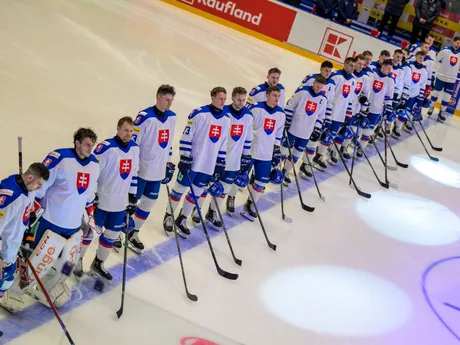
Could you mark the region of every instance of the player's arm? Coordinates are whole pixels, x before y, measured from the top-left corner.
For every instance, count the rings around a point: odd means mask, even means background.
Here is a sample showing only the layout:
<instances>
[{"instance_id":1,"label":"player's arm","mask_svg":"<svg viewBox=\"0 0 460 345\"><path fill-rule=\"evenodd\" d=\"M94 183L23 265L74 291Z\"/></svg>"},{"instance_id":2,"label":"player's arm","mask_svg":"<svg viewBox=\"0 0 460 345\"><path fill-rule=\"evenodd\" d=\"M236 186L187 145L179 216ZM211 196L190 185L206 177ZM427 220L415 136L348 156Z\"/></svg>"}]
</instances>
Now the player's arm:
<instances>
[{"instance_id":1,"label":"player's arm","mask_svg":"<svg viewBox=\"0 0 460 345\"><path fill-rule=\"evenodd\" d=\"M227 130L224 130L221 135L221 142L218 153L214 172L214 177L217 179L221 179L225 176L226 158L227 152L228 138L230 123L230 119L228 119L228 125Z\"/></svg>"},{"instance_id":2,"label":"player's arm","mask_svg":"<svg viewBox=\"0 0 460 345\"><path fill-rule=\"evenodd\" d=\"M180 160L178 166L179 170L185 173L191 170L192 162L193 164L192 149L192 143L196 130L200 125L200 114L201 108L200 108L193 111L188 117L187 123L181 136L179 144Z\"/></svg>"},{"instance_id":3,"label":"player's arm","mask_svg":"<svg viewBox=\"0 0 460 345\"><path fill-rule=\"evenodd\" d=\"M142 111L140 112L139 112L134 122L134 130L133 137L132 139L141 147L145 133L148 131L148 121L146 121L147 112Z\"/></svg>"},{"instance_id":4,"label":"player's arm","mask_svg":"<svg viewBox=\"0 0 460 345\"><path fill-rule=\"evenodd\" d=\"M43 163L49 170L50 174L49 178L42 187L42 188L37 191L36 195L36 199L39 200L43 198L46 194L46 192L54 183L59 174L62 158L60 153L56 151L52 151L54 152L50 152L43 162Z\"/></svg>"},{"instance_id":5,"label":"player's arm","mask_svg":"<svg viewBox=\"0 0 460 345\"><path fill-rule=\"evenodd\" d=\"M7 263L11 263L15 262L17 254L22 238L23 233L19 231L23 215L18 208L17 199L13 197L13 190L9 195L8 190L4 190L4 194L0 193L0 197L4 200L0 208L0 230L2 241L1 259Z\"/></svg>"},{"instance_id":6,"label":"player's arm","mask_svg":"<svg viewBox=\"0 0 460 345\"><path fill-rule=\"evenodd\" d=\"M299 88L301 89L297 89L295 93L292 97L289 103L290 103L290 107L285 107L284 112L286 116L285 123L284 127L285 126L286 130L289 129L292 121L293 116L299 105L300 101L302 97L304 88Z\"/></svg>"},{"instance_id":7,"label":"player's arm","mask_svg":"<svg viewBox=\"0 0 460 345\"><path fill-rule=\"evenodd\" d=\"M247 100L246 107L250 108L259 101L259 95L261 91L260 87L259 86L255 86L250 92L247 98Z\"/></svg>"},{"instance_id":8,"label":"player's arm","mask_svg":"<svg viewBox=\"0 0 460 345\"><path fill-rule=\"evenodd\" d=\"M325 119L326 118L327 104L327 98L325 97L323 98L321 98L319 102L319 111L317 119L315 122L314 126L314 130L316 130L317 127L320 131L322 127Z\"/></svg>"}]
</instances>

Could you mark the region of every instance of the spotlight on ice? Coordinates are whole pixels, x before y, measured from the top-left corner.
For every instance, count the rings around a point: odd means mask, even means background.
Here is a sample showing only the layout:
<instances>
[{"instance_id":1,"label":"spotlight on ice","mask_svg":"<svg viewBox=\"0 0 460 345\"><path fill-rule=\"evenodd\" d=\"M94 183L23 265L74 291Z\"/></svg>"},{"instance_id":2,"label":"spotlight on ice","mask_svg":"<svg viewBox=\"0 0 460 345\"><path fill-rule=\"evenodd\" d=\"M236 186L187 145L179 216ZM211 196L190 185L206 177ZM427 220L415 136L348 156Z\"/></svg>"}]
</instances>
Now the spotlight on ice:
<instances>
[{"instance_id":1,"label":"spotlight on ice","mask_svg":"<svg viewBox=\"0 0 460 345\"><path fill-rule=\"evenodd\" d=\"M324 265L304 266L284 270L268 278L260 287L260 297L266 308L273 314L287 323L309 331L336 336L364 337L384 335L390 333L404 325L412 313L412 304L408 295L402 290L391 282L367 272L339 266Z\"/></svg>"},{"instance_id":2,"label":"spotlight on ice","mask_svg":"<svg viewBox=\"0 0 460 345\"><path fill-rule=\"evenodd\" d=\"M460 220L455 214L442 204L412 194L393 191L386 192L374 192L371 199L366 201L358 200L356 205L357 213L367 225L382 234L397 240L413 244L431 246L446 245L454 242L460 239Z\"/></svg>"},{"instance_id":3,"label":"spotlight on ice","mask_svg":"<svg viewBox=\"0 0 460 345\"><path fill-rule=\"evenodd\" d=\"M410 160L411 165L415 167L420 173L433 180L440 183L451 187L460 188L460 164L454 162L443 158L442 162L435 162L423 156L416 155L411 157Z\"/></svg>"}]
</instances>

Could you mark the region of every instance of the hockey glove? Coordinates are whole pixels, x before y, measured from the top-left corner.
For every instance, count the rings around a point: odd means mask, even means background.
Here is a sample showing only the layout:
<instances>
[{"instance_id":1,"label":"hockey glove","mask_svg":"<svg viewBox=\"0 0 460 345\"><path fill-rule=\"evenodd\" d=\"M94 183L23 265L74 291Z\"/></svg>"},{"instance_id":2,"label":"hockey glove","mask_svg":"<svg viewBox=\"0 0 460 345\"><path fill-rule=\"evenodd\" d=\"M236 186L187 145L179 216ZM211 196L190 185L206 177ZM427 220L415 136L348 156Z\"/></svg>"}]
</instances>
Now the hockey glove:
<instances>
[{"instance_id":1,"label":"hockey glove","mask_svg":"<svg viewBox=\"0 0 460 345\"><path fill-rule=\"evenodd\" d=\"M359 103L362 105L366 103L368 100L368 98L366 96L362 95L359 99Z\"/></svg>"},{"instance_id":2,"label":"hockey glove","mask_svg":"<svg viewBox=\"0 0 460 345\"><path fill-rule=\"evenodd\" d=\"M290 129L291 123L291 119L286 118L286 120L284 126L285 131L288 131Z\"/></svg>"},{"instance_id":3,"label":"hockey glove","mask_svg":"<svg viewBox=\"0 0 460 345\"><path fill-rule=\"evenodd\" d=\"M163 184L167 184L172 180L175 170L175 164L171 162L168 162L166 165L166 169L165 178L160 182Z\"/></svg>"},{"instance_id":4,"label":"hockey glove","mask_svg":"<svg viewBox=\"0 0 460 345\"><path fill-rule=\"evenodd\" d=\"M432 91L432 87L430 86L426 86L424 94L424 98L427 99L431 96Z\"/></svg>"},{"instance_id":5,"label":"hockey glove","mask_svg":"<svg viewBox=\"0 0 460 345\"><path fill-rule=\"evenodd\" d=\"M399 104L397 108L398 109L404 109L402 110L406 109L407 106L408 96L407 94L403 94L401 97L401 99Z\"/></svg>"},{"instance_id":6,"label":"hockey glove","mask_svg":"<svg viewBox=\"0 0 460 345\"><path fill-rule=\"evenodd\" d=\"M313 131L310 137L310 141L315 142L317 142L319 140L322 133L322 132L321 128L317 127L314 127Z\"/></svg>"},{"instance_id":7,"label":"hockey glove","mask_svg":"<svg viewBox=\"0 0 460 345\"><path fill-rule=\"evenodd\" d=\"M250 167L252 160L252 159L251 155L242 155L241 159L241 163L240 170L242 172L247 172Z\"/></svg>"},{"instance_id":8,"label":"hockey glove","mask_svg":"<svg viewBox=\"0 0 460 345\"><path fill-rule=\"evenodd\" d=\"M422 121L423 119L422 113L421 110L422 109L418 104L414 105L413 110L412 108L413 121Z\"/></svg>"},{"instance_id":9,"label":"hockey glove","mask_svg":"<svg viewBox=\"0 0 460 345\"><path fill-rule=\"evenodd\" d=\"M22 243L24 248L21 248L21 256L25 259L27 259L30 255L31 254L33 249L34 249L35 239L35 234L36 228L29 228L31 227L27 228L24 234Z\"/></svg>"},{"instance_id":10,"label":"hockey glove","mask_svg":"<svg viewBox=\"0 0 460 345\"><path fill-rule=\"evenodd\" d=\"M134 215L135 211L137 207L137 198L135 194L131 194L130 192L129 197L129 203L126 209L126 211L129 215L130 216Z\"/></svg>"},{"instance_id":11,"label":"hockey glove","mask_svg":"<svg viewBox=\"0 0 460 345\"><path fill-rule=\"evenodd\" d=\"M274 146L273 154L272 159L272 166L275 167L279 165L281 158L281 151L279 146Z\"/></svg>"},{"instance_id":12,"label":"hockey glove","mask_svg":"<svg viewBox=\"0 0 460 345\"><path fill-rule=\"evenodd\" d=\"M387 119L390 118L393 112L393 107L387 105L384 110L383 116L387 118Z\"/></svg>"},{"instance_id":13,"label":"hockey glove","mask_svg":"<svg viewBox=\"0 0 460 345\"><path fill-rule=\"evenodd\" d=\"M329 129L332 123L332 119L331 121L330 117L326 117L328 118L325 118L323 122L323 127L321 128L325 129Z\"/></svg>"},{"instance_id":14,"label":"hockey glove","mask_svg":"<svg viewBox=\"0 0 460 345\"><path fill-rule=\"evenodd\" d=\"M225 173L226 162L225 159L219 158L216 160L216 164L214 172L214 177L218 180L224 177Z\"/></svg>"},{"instance_id":15,"label":"hockey glove","mask_svg":"<svg viewBox=\"0 0 460 345\"><path fill-rule=\"evenodd\" d=\"M188 156L182 155L180 157L179 165L178 163L178 168L181 172L185 174L189 172L191 170L193 161L193 158Z\"/></svg>"}]
</instances>

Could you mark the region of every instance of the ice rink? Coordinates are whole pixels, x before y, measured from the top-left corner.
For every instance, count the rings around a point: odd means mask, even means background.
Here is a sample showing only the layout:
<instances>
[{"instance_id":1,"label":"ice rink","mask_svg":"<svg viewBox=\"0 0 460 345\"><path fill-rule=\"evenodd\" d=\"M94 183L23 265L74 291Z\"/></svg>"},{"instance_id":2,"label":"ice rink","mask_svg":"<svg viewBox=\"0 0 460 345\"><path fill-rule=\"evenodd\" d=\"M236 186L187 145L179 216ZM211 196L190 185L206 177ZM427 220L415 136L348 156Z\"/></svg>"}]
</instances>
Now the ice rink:
<instances>
[{"instance_id":1,"label":"ice rink","mask_svg":"<svg viewBox=\"0 0 460 345\"><path fill-rule=\"evenodd\" d=\"M106 264L114 275L113 283L101 294L93 289L94 279L88 278L79 283L70 276L74 297L60 311L76 345L115 345L138 344L180 345L305 345L451 345L460 342L460 189L459 119L453 117L445 125L428 118L424 123L433 144L445 148L442 152L429 151L440 158L439 164L430 161L417 137L404 134L401 141L390 140L398 159L411 167L389 172L388 179L400 187L387 190L379 185L366 162L360 159L354 174L357 184L373 197L367 201L348 186L348 177L340 163L317 175L326 203L319 199L312 181L300 180L304 201L317 209L312 214L301 210L294 182L285 193L285 213L294 220L290 225L281 219L279 187L271 185L261 199L262 217L270 240L278 246L276 253L268 248L258 223L252 223L239 216L225 219L236 256L243 260L242 268L234 264L224 235L213 232L212 242L221 268L240 275L237 281L228 281L217 274L202 229L193 229L191 238L181 243L189 290L200 298L196 304L185 297L175 241L165 236L161 225L166 205L165 189L161 190L160 200L139 235L147 248L140 257L129 251L127 293L124 316L118 321L115 314L120 304L122 255L114 253ZM215 86L251 88L264 81L268 69L276 66L282 70L281 81L290 96L305 75L320 70L317 63L155 0L41 0L3 0L0 6L0 85L2 162L0 172L2 178L17 172L17 136L23 136L25 165L42 160L53 149L72 146L72 133L80 126L92 126L100 140L113 136L119 118L153 105L155 92L160 84L167 83L176 86L177 95L172 108L179 116L174 141L177 145L188 114L195 108L210 103L209 91ZM26 309L14 316L0 309L0 344L25 345L55 345L68 343L50 310L25 296ZM370 144L367 151L378 174L383 179L383 165ZM86 271L95 255L96 240L84 259ZM245 191L236 197L240 206L248 196ZM178 148L174 146L174 160L178 162Z\"/></svg>"}]
</instances>

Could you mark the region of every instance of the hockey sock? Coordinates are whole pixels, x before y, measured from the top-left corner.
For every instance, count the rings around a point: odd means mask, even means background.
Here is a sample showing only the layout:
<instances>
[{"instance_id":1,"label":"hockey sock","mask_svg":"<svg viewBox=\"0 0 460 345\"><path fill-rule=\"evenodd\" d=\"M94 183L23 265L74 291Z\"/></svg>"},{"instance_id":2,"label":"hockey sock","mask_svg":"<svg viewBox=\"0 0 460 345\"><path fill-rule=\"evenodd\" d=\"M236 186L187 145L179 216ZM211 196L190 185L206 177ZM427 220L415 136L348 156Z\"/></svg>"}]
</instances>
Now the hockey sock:
<instances>
[{"instance_id":1,"label":"hockey sock","mask_svg":"<svg viewBox=\"0 0 460 345\"><path fill-rule=\"evenodd\" d=\"M226 195L222 194L220 197L216 198L217 204L218 202L219 209L221 209L222 204L225 199ZM214 201L211 201L210 206L211 210L217 212L217 209L215 204Z\"/></svg>"},{"instance_id":2,"label":"hockey sock","mask_svg":"<svg viewBox=\"0 0 460 345\"><path fill-rule=\"evenodd\" d=\"M141 229L141 228L147 219L157 200L158 199L152 199L147 197L143 195L141 198L140 203L136 209L135 213L133 217L135 225L135 229L137 230Z\"/></svg>"},{"instance_id":3,"label":"hockey sock","mask_svg":"<svg viewBox=\"0 0 460 345\"><path fill-rule=\"evenodd\" d=\"M182 211L182 215L188 217L191 213L193 209L196 205L195 204L194 198L191 191L190 191L185 198L183 205ZM202 202L203 203L205 199L200 197L204 189L194 185L193 188L194 192L196 193L195 198L198 202L199 203L201 209ZM203 199L203 201L200 201L200 199Z\"/></svg>"},{"instance_id":4,"label":"hockey sock","mask_svg":"<svg viewBox=\"0 0 460 345\"><path fill-rule=\"evenodd\" d=\"M83 235L81 249L80 254L80 258L83 258L85 255L88 249L91 244L93 237L93 232L90 228L89 231L87 233Z\"/></svg>"},{"instance_id":5,"label":"hockey sock","mask_svg":"<svg viewBox=\"0 0 460 345\"><path fill-rule=\"evenodd\" d=\"M330 146L329 144L327 145L326 145L322 143L320 143L320 145L318 147L318 152L320 155L324 155L325 154L327 150Z\"/></svg>"},{"instance_id":6,"label":"hockey sock","mask_svg":"<svg viewBox=\"0 0 460 345\"><path fill-rule=\"evenodd\" d=\"M373 133L374 129L369 128L365 128L367 129L364 129L362 134L360 138L359 137L359 142L362 149L364 149L367 145L370 139L370 135Z\"/></svg>"},{"instance_id":7,"label":"hockey sock","mask_svg":"<svg viewBox=\"0 0 460 345\"><path fill-rule=\"evenodd\" d=\"M96 257L100 260L104 262L107 260L110 254L112 247L113 249L114 241L118 238L119 234L119 231L117 231L106 229L101 235L99 238L99 243L98 248L96 253Z\"/></svg>"},{"instance_id":8,"label":"hockey sock","mask_svg":"<svg viewBox=\"0 0 460 345\"><path fill-rule=\"evenodd\" d=\"M315 155L318 144L318 141L309 141L303 155L302 156L302 161L303 163L308 165L308 159L306 155L308 154L311 161L314 156Z\"/></svg>"},{"instance_id":9,"label":"hockey sock","mask_svg":"<svg viewBox=\"0 0 460 345\"><path fill-rule=\"evenodd\" d=\"M448 106L451 99L451 94L444 92L443 94L441 106L441 111L444 112L445 112Z\"/></svg>"},{"instance_id":10,"label":"hockey sock","mask_svg":"<svg viewBox=\"0 0 460 345\"><path fill-rule=\"evenodd\" d=\"M177 209L178 206L183 194L187 189L188 187L180 185L177 181L171 192L170 196L173 212ZM166 213L169 215L171 211L168 202L168 206L166 209Z\"/></svg>"},{"instance_id":11,"label":"hockey sock","mask_svg":"<svg viewBox=\"0 0 460 345\"><path fill-rule=\"evenodd\" d=\"M236 195L238 191L238 187L234 184L233 183L228 193L228 195L232 197L236 197ZM224 182L224 189L226 184Z\"/></svg>"},{"instance_id":12,"label":"hockey sock","mask_svg":"<svg viewBox=\"0 0 460 345\"><path fill-rule=\"evenodd\" d=\"M251 186L252 190L252 195L255 203L256 202L260 199L265 186L264 184L257 181Z\"/></svg>"}]
</instances>

